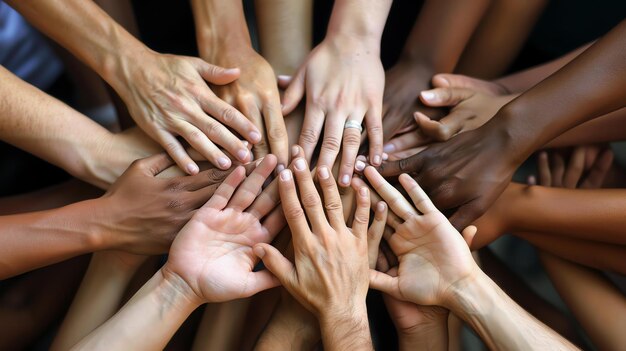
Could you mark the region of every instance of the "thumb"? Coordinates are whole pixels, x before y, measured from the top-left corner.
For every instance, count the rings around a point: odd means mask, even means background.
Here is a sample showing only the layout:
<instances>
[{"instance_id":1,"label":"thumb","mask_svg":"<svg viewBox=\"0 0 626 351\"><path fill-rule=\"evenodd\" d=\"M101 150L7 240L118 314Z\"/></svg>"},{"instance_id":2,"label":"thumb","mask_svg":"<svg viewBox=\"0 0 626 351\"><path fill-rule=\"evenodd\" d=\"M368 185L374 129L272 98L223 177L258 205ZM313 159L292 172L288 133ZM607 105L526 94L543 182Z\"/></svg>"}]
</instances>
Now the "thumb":
<instances>
[{"instance_id":1,"label":"thumb","mask_svg":"<svg viewBox=\"0 0 626 351\"><path fill-rule=\"evenodd\" d=\"M459 207L455 213L451 216L449 220L452 225L460 232L481 216L484 212L479 204L476 200L472 201Z\"/></svg>"},{"instance_id":2,"label":"thumb","mask_svg":"<svg viewBox=\"0 0 626 351\"><path fill-rule=\"evenodd\" d=\"M135 161L131 166L137 167L142 170L146 174L151 176L155 176L157 175L174 164L173 160L165 153L159 153L140 160Z\"/></svg>"},{"instance_id":3,"label":"thumb","mask_svg":"<svg viewBox=\"0 0 626 351\"><path fill-rule=\"evenodd\" d=\"M436 88L474 88L483 81L468 76L457 74L448 74L444 73L442 74L436 74L432 79L432 85Z\"/></svg>"},{"instance_id":4,"label":"thumb","mask_svg":"<svg viewBox=\"0 0 626 351\"><path fill-rule=\"evenodd\" d=\"M384 162L376 169L383 177L396 176L405 173L413 174L417 173L421 170L423 163L422 157L420 153L418 153L410 157L403 159L395 161Z\"/></svg>"},{"instance_id":5,"label":"thumb","mask_svg":"<svg viewBox=\"0 0 626 351\"><path fill-rule=\"evenodd\" d=\"M240 74L240 68L225 68L218 66L210 64L200 59L197 59L196 64L196 69L203 79L211 83L219 85L224 85L232 82L239 78Z\"/></svg>"},{"instance_id":6,"label":"thumb","mask_svg":"<svg viewBox=\"0 0 626 351\"><path fill-rule=\"evenodd\" d=\"M278 75L277 78L278 87L281 89L287 89L292 80L292 76L288 75Z\"/></svg>"},{"instance_id":7,"label":"thumb","mask_svg":"<svg viewBox=\"0 0 626 351\"><path fill-rule=\"evenodd\" d=\"M467 227L461 232L461 234L466 242L470 248L471 250L472 248L472 243L475 236L477 232L477 227L473 225L471 225Z\"/></svg>"},{"instance_id":8,"label":"thumb","mask_svg":"<svg viewBox=\"0 0 626 351\"><path fill-rule=\"evenodd\" d=\"M369 274L370 280L370 288L381 291L390 295L396 298L404 300L399 293L397 282L397 278L389 275L385 273L380 272L370 268Z\"/></svg>"},{"instance_id":9,"label":"thumb","mask_svg":"<svg viewBox=\"0 0 626 351\"><path fill-rule=\"evenodd\" d=\"M274 247L265 243L261 243L254 246L253 251L263 262L265 266L273 275L279 279L283 286L288 287L293 285L295 274L295 269L293 264L286 258Z\"/></svg>"},{"instance_id":10,"label":"thumb","mask_svg":"<svg viewBox=\"0 0 626 351\"><path fill-rule=\"evenodd\" d=\"M420 92L420 99L425 105L433 107L455 106L474 95L474 90L463 88L437 88L435 89L427 90Z\"/></svg>"},{"instance_id":11,"label":"thumb","mask_svg":"<svg viewBox=\"0 0 626 351\"><path fill-rule=\"evenodd\" d=\"M300 69L294 77L292 77L291 81L285 91L282 101L282 112L284 116L290 113L296 108L298 104L302 99L304 95L305 85L305 69Z\"/></svg>"}]
</instances>

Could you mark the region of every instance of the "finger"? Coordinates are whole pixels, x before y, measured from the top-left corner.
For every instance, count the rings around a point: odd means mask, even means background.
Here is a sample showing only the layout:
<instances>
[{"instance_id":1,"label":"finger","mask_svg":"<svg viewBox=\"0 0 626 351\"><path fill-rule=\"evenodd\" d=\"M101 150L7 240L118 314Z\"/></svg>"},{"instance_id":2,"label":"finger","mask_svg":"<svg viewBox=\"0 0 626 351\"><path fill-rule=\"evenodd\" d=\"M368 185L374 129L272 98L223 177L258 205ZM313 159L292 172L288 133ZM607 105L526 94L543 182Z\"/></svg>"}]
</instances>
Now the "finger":
<instances>
[{"instance_id":1,"label":"finger","mask_svg":"<svg viewBox=\"0 0 626 351\"><path fill-rule=\"evenodd\" d=\"M377 255L375 265L375 269L378 271L383 272L387 272L390 268L389 264L384 254L377 248ZM371 270L374 267L370 267Z\"/></svg>"},{"instance_id":2,"label":"finger","mask_svg":"<svg viewBox=\"0 0 626 351\"><path fill-rule=\"evenodd\" d=\"M395 153L392 157L392 161L404 159L411 157L421 152L427 148L427 146L422 146L416 148L410 149L400 152Z\"/></svg>"},{"instance_id":3,"label":"finger","mask_svg":"<svg viewBox=\"0 0 626 351\"><path fill-rule=\"evenodd\" d=\"M276 157L270 154L265 157L250 175L246 179L241 186L239 186L236 192L228 204L228 207L238 211L243 211L251 205L260 193L265 182L268 177L273 171L276 165Z\"/></svg>"},{"instance_id":4,"label":"finger","mask_svg":"<svg viewBox=\"0 0 626 351\"><path fill-rule=\"evenodd\" d=\"M372 165L378 166L382 163L383 143L383 135L381 107L369 108L365 115L365 122L369 144L369 154L372 161Z\"/></svg>"},{"instance_id":5,"label":"finger","mask_svg":"<svg viewBox=\"0 0 626 351\"><path fill-rule=\"evenodd\" d=\"M397 282L398 278L389 276L385 273L379 272L375 270L370 269L370 288L372 288L381 291L399 299L402 297L400 296Z\"/></svg>"},{"instance_id":6,"label":"finger","mask_svg":"<svg viewBox=\"0 0 626 351\"><path fill-rule=\"evenodd\" d=\"M565 163L563 157L559 153L553 152L551 155L552 162L551 163L552 182L552 186L557 187L563 187L563 179L565 171Z\"/></svg>"},{"instance_id":7,"label":"finger","mask_svg":"<svg viewBox=\"0 0 626 351\"><path fill-rule=\"evenodd\" d=\"M218 188L210 199L205 206L220 210L224 209L228 203L233 194L239 185L245 178L245 170L242 166L238 166L233 171L224 181Z\"/></svg>"},{"instance_id":8,"label":"finger","mask_svg":"<svg viewBox=\"0 0 626 351\"><path fill-rule=\"evenodd\" d=\"M420 130L417 130L408 132L395 137L385 144L384 149L385 152L392 154L420 146L425 145L432 142L432 138L431 138L426 135Z\"/></svg>"},{"instance_id":9,"label":"finger","mask_svg":"<svg viewBox=\"0 0 626 351\"><path fill-rule=\"evenodd\" d=\"M568 165L563 178L563 186L571 189L576 188L582 176L583 171L584 171L586 155L586 147L582 146L575 148L572 154Z\"/></svg>"},{"instance_id":10,"label":"finger","mask_svg":"<svg viewBox=\"0 0 626 351\"><path fill-rule=\"evenodd\" d=\"M599 188L602 184L607 174L611 167L613 160L613 153L611 149L606 149L596 160L589 172L586 178L581 184L580 188Z\"/></svg>"},{"instance_id":11,"label":"finger","mask_svg":"<svg viewBox=\"0 0 626 351\"><path fill-rule=\"evenodd\" d=\"M263 119L260 111L255 100L256 99L244 97L239 97L237 104L240 109L245 116L251 121L260 132L261 136L258 142L254 144L253 151L254 157L257 159L261 158L270 153L269 146L266 133Z\"/></svg>"},{"instance_id":12,"label":"finger","mask_svg":"<svg viewBox=\"0 0 626 351\"><path fill-rule=\"evenodd\" d=\"M449 221L458 231L463 229L468 226L478 218L484 214L483 206L476 200L473 200L459 207L454 214L450 217Z\"/></svg>"},{"instance_id":13,"label":"finger","mask_svg":"<svg viewBox=\"0 0 626 351\"><path fill-rule=\"evenodd\" d=\"M357 206L355 211L354 218L352 225L352 231L355 236L360 239L366 238L368 228L370 209L370 202L369 189L365 186L358 186L354 183L353 187L356 194L356 198Z\"/></svg>"},{"instance_id":14,"label":"finger","mask_svg":"<svg viewBox=\"0 0 626 351\"><path fill-rule=\"evenodd\" d=\"M217 185L221 184L226 177L235 169L233 168L223 170L216 168L212 168L207 170L190 177L181 177L181 180L189 178L184 187L187 191L196 191L208 186L213 185ZM247 168L246 169L246 173L248 173Z\"/></svg>"},{"instance_id":15,"label":"finger","mask_svg":"<svg viewBox=\"0 0 626 351\"><path fill-rule=\"evenodd\" d=\"M291 170L289 169L285 169L279 173L279 192L282 206L285 217L292 232L292 235L294 242L300 243L307 234L310 234L309 226L297 194Z\"/></svg>"},{"instance_id":16,"label":"finger","mask_svg":"<svg viewBox=\"0 0 626 351\"><path fill-rule=\"evenodd\" d=\"M545 151L541 151L538 156L538 168L539 184L543 186L552 186L552 176L548 159L548 155Z\"/></svg>"},{"instance_id":17,"label":"finger","mask_svg":"<svg viewBox=\"0 0 626 351\"><path fill-rule=\"evenodd\" d=\"M278 159L278 164L285 168L289 163L289 145L287 132L283 116L280 107L280 100L277 91L275 96L264 102L263 113L269 146L271 153L275 155Z\"/></svg>"},{"instance_id":18,"label":"finger","mask_svg":"<svg viewBox=\"0 0 626 351\"><path fill-rule=\"evenodd\" d=\"M226 127L220 123L210 118L209 117L202 125L201 129L211 142L222 147L224 149L231 155L235 156L237 160L243 163L250 162L252 159L251 154L248 148L247 142L241 140L237 137Z\"/></svg>"},{"instance_id":19,"label":"finger","mask_svg":"<svg viewBox=\"0 0 626 351\"><path fill-rule=\"evenodd\" d=\"M307 163L304 158L296 158L292 164L292 168L294 172L300 195L300 199L312 228L313 233L320 233L321 230L327 228L328 223L325 216L321 199L317 190L313 182L311 174Z\"/></svg>"},{"instance_id":20,"label":"finger","mask_svg":"<svg viewBox=\"0 0 626 351\"><path fill-rule=\"evenodd\" d=\"M287 223L281 206L278 206L272 210L270 214L266 216L262 224L263 227L267 230L268 234L269 242L271 242L277 236L280 231L284 229Z\"/></svg>"},{"instance_id":21,"label":"finger","mask_svg":"<svg viewBox=\"0 0 626 351\"><path fill-rule=\"evenodd\" d=\"M189 58L191 62L198 72L203 79L211 83L219 85L224 85L232 82L239 78L240 74L240 70L237 68L225 68L217 66L210 64L203 60L198 58Z\"/></svg>"},{"instance_id":22,"label":"finger","mask_svg":"<svg viewBox=\"0 0 626 351\"><path fill-rule=\"evenodd\" d=\"M345 223L343 211L343 207L337 186L331 171L327 166L319 166L317 169L317 176L322 192L324 199L324 206L330 225L334 228L340 228L341 226L345 226Z\"/></svg>"},{"instance_id":23,"label":"finger","mask_svg":"<svg viewBox=\"0 0 626 351\"><path fill-rule=\"evenodd\" d=\"M255 244L253 250L256 256L260 258L267 269L280 281L282 285L289 289L296 281L296 271L294 265L286 258L274 247L266 243Z\"/></svg>"},{"instance_id":24,"label":"finger","mask_svg":"<svg viewBox=\"0 0 626 351\"><path fill-rule=\"evenodd\" d=\"M477 227L473 225L469 225L471 226L466 227L461 233L468 246L472 251L473 249L473 245L472 247L473 240L477 232Z\"/></svg>"},{"instance_id":25,"label":"finger","mask_svg":"<svg viewBox=\"0 0 626 351\"><path fill-rule=\"evenodd\" d=\"M461 111L453 111L439 121L433 121L425 115L419 112L415 112L414 116L424 134L428 137L440 142L448 140L462 130L465 122L473 116L468 110L463 110Z\"/></svg>"},{"instance_id":26,"label":"finger","mask_svg":"<svg viewBox=\"0 0 626 351\"><path fill-rule=\"evenodd\" d=\"M330 113L325 120L324 133L318 161L318 166L325 165L323 166L332 167L336 160L340 150L343 133L343 130L347 116L336 113Z\"/></svg>"},{"instance_id":27,"label":"finger","mask_svg":"<svg viewBox=\"0 0 626 351\"><path fill-rule=\"evenodd\" d=\"M159 153L133 162L133 164L145 174L151 176L155 176L163 171L173 165L173 161L167 154L163 153Z\"/></svg>"},{"instance_id":28,"label":"finger","mask_svg":"<svg viewBox=\"0 0 626 351\"><path fill-rule=\"evenodd\" d=\"M374 189L389 206L390 209L398 216L405 220L414 215L418 215L415 209L404 197L401 193L390 184L372 167L368 166L364 173L370 183Z\"/></svg>"},{"instance_id":29,"label":"finger","mask_svg":"<svg viewBox=\"0 0 626 351\"><path fill-rule=\"evenodd\" d=\"M438 211L437 209L428 196L414 179L406 174L402 174L399 178L400 183L407 192L411 198L415 206L422 214L426 214L432 212Z\"/></svg>"},{"instance_id":30,"label":"finger","mask_svg":"<svg viewBox=\"0 0 626 351\"><path fill-rule=\"evenodd\" d=\"M277 83L279 88L285 90L283 89L287 89L292 80L292 76L290 75L278 75L277 78Z\"/></svg>"},{"instance_id":31,"label":"finger","mask_svg":"<svg viewBox=\"0 0 626 351\"><path fill-rule=\"evenodd\" d=\"M374 268L378 254L380 242L386 225L387 215L387 207L385 203L381 201L376 204L375 209L374 219L368 230L368 255L370 264L370 268Z\"/></svg>"},{"instance_id":32,"label":"finger","mask_svg":"<svg viewBox=\"0 0 626 351\"><path fill-rule=\"evenodd\" d=\"M427 90L420 92L419 98L425 105L433 107L438 107L455 106L465 100L466 100L474 95L474 91L469 89L461 88L437 88L435 89Z\"/></svg>"},{"instance_id":33,"label":"finger","mask_svg":"<svg viewBox=\"0 0 626 351\"><path fill-rule=\"evenodd\" d=\"M157 129L155 139L166 151L179 167L188 174L193 175L199 173L199 168L195 162L191 159L180 142L168 131Z\"/></svg>"},{"instance_id":34,"label":"finger","mask_svg":"<svg viewBox=\"0 0 626 351\"><path fill-rule=\"evenodd\" d=\"M221 183L217 184L210 185L198 190L189 193L190 201L190 208L195 209L202 207L208 200L212 198Z\"/></svg>"},{"instance_id":35,"label":"finger","mask_svg":"<svg viewBox=\"0 0 626 351\"><path fill-rule=\"evenodd\" d=\"M247 212L259 219L263 218L267 213L275 208L280 204L280 200L278 188L278 179L274 179L261 193L255 200L252 205L248 208Z\"/></svg>"},{"instance_id":36,"label":"finger","mask_svg":"<svg viewBox=\"0 0 626 351\"><path fill-rule=\"evenodd\" d=\"M216 119L222 124L231 128L248 141L253 144L260 142L262 137L260 131L259 126L255 125L252 120L232 106L221 100L212 93L206 98L201 100L201 106L204 112L205 112Z\"/></svg>"},{"instance_id":37,"label":"finger","mask_svg":"<svg viewBox=\"0 0 626 351\"><path fill-rule=\"evenodd\" d=\"M377 169L383 177L397 176L402 173L407 173L412 174L419 173L423 166L423 161L419 153L408 158L395 161L385 162L379 167Z\"/></svg>"},{"instance_id":38,"label":"finger","mask_svg":"<svg viewBox=\"0 0 626 351\"><path fill-rule=\"evenodd\" d=\"M267 270L263 270L258 272L252 272L248 275L246 280L245 289L242 294L241 298L246 298L254 295L258 293L281 285L280 280L274 275Z\"/></svg>"},{"instance_id":39,"label":"finger","mask_svg":"<svg viewBox=\"0 0 626 351\"><path fill-rule=\"evenodd\" d=\"M343 144L342 155L339 174L339 184L344 187L349 186L351 181L354 170L356 158L357 157L360 144L360 131L355 128L345 128L343 132ZM361 121L352 118L348 120L356 121L356 123L360 123ZM378 163L380 165L380 159Z\"/></svg>"},{"instance_id":40,"label":"finger","mask_svg":"<svg viewBox=\"0 0 626 351\"><path fill-rule=\"evenodd\" d=\"M182 122L177 128L180 134L189 144L206 158L210 162L217 167L225 170L231 167L232 163L230 159L208 138L206 134L201 131L196 127L186 122Z\"/></svg>"},{"instance_id":41,"label":"finger","mask_svg":"<svg viewBox=\"0 0 626 351\"><path fill-rule=\"evenodd\" d=\"M306 66L303 65L292 79L283 96L282 103L282 113L286 115L292 112L296 108L298 104L302 99L304 95L305 87L305 78Z\"/></svg>"},{"instance_id":42,"label":"finger","mask_svg":"<svg viewBox=\"0 0 626 351\"><path fill-rule=\"evenodd\" d=\"M311 160L313 153L317 146L324 123L325 117L324 113L317 105L312 103L307 100L307 103L305 107L305 115L304 120L299 138L298 143L303 149L307 160Z\"/></svg>"}]
</instances>

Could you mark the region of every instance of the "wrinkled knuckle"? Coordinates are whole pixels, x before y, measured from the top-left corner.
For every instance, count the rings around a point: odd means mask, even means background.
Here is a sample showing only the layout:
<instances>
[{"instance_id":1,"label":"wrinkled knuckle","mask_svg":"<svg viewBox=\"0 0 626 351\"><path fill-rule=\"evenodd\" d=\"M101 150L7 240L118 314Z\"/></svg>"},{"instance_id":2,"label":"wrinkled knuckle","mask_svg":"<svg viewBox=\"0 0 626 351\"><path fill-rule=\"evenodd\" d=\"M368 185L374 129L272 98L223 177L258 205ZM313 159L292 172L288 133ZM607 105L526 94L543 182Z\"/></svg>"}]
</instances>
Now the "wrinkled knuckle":
<instances>
[{"instance_id":1,"label":"wrinkled knuckle","mask_svg":"<svg viewBox=\"0 0 626 351\"><path fill-rule=\"evenodd\" d=\"M170 209L174 210L182 208L184 206L184 202L178 199L173 199L168 202L167 208Z\"/></svg>"},{"instance_id":2,"label":"wrinkled knuckle","mask_svg":"<svg viewBox=\"0 0 626 351\"><path fill-rule=\"evenodd\" d=\"M204 134L201 131L197 130L192 130L187 136L188 141L191 143L197 143L201 142L204 138Z\"/></svg>"},{"instance_id":3,"label":"wrinkled knuckle","mask_svg":"<svg viewBox=\"0 0 626 351\"><path fill-rule=\"evenodd\" d=\"M213 184L220 183L225 179L228 173L228 171L217 169L215 169L210 172L207 173L207 178L209 183Z\"/></svg>"},{"instance_id":4,"label":"wrinkled knuckle","mask_svg":"<svg viewBox=\"0 0 626 351\"><path fill-rule=\"evenodd\" d=\"M283 140L283 139L287 138L287 132L285 128L279 127L271 127L268 131L268 138L273 141Z\"/></svg>"},{"instance_id":5,"label":"wrinkled knuckle","mask_svg":"<svg viewBox=\"0 0 626 351\"><path fill-rule=\"evenodd\" d=\"M298 219L304 216L304 211L298 206L294 206L284 209L285 218L293 220Z\"/></svg>"},{"instance_id":6,"label":"wrinkled knuckle","mask_svg":"<svg viewBox=\"0 0 626 351\"><path fill-rule=\"evenodd\" d=\"M329 211L329 212L342 210L342 208L341 203L334 201L327 201L324 206L327 211Z\"/></svg>"},{"instance_id":7,"label":"wrinkled knuckle","mask_svg":"<svg viewBox=\"0 0 626 351\"><path fill-rule=\"evenodd\" d=\"M358 147L360 144L360 135L357 133L346 133L344 136L343 140L344 146L353 147Z\"/></svg>"},{"instance_id":8,"label":"wrinkled knuckle","mask_svg":"<svg viewBox=\"0 0 626 351\"><path fill-rule=\"evenodd\" d=\"M310 207L319 205L320 200L317 194L303 194L301 197L302 204L306 207Z\"/></svg>"},{"instance_id":9,"label":"wrinkled knuckle","mask_svg":"<svg viewBox=\"0 0 626 351\"><path fill-rule=\"evenodd\" d=\"M382 136L383 132L383 131L382 127L378 125L373 125L375 126L368 126L367 129L369 136L372 137Z\"/></svg>"},{"instance_id":10,"label":"wrinkled knuckle","mask_svg":"<svg viewBox=\"0 0 626 351\"><path fill-rule=\"evenodd\" d=\"M317 144L317 142L319 138L319 134L314 131L315 130L309 129L303 129L300 136L301 140L303 144Z\"/></svg>"},{"instance_id":11,"label":"wrinkled knuckle","mask_svg":"<svg viewBox=\"0 0 626 351\"><path fill-rule=\"evenodd\" d=\"M325 136L323 141L322 144L322 149L335 152L339 150L341 141L339 140L341 139L334 136Z\"/></svg>"},{"instance_id":12,"label":"wrinkled knuckle","mask_svg":"<svg viewBox=\"0 0 626 351\"><path fill-rule=\"evenodd\" d=\"M451 132L452 132L450 128L446 126L441 126L435 130L434 137L436 140L441 142L446 141L451 138Z\"/></svg>"},{"instance_id":13,"label":"wrinkled knuckle","mask_svg":"<svg viewBox=\"0 0 626 351\"><path fill-rule=\"evenodd\" d=\"M183 185L180 181L176 180L173 180L169 182L167 186L168 191L172 192L176 192L181 190L182 188L183 190Z\"/></svg>"},{"instance_id":14,"label":"wrinkled knuckle","mask_svg":"<svg viewBox=\"0 0 626 351\"><path fill-rule=\"evenodd\" d=\"M236 120L238 116L237 112L232 108L227 108L222 111L221 115L221 119L223 123L227 124L231 124L236 121Z\"/></svg>"},{"instance_id":15,"label":"wrinkled knuckle","mask_svg":"<svg viewBox=\"0 0 626 351\"><path fill-rule=\"evenodd\" d=\"M206 131L207 135L212 139L210 140L219 140L223 135L222 129L220 124L218 123L212 122L207 124Z\"/></svg>"},{"instance_id":16,"label":"wrinkled knuckle","mask_svg":"<svg viewBox=\"0 0 626 351\"><path fill-rule=\"evenodd\" d=\"M408 172L411 166L411 162L410 159L402 159L398 161L398 166L401 172Z\"/></svg>"}]
</instances>

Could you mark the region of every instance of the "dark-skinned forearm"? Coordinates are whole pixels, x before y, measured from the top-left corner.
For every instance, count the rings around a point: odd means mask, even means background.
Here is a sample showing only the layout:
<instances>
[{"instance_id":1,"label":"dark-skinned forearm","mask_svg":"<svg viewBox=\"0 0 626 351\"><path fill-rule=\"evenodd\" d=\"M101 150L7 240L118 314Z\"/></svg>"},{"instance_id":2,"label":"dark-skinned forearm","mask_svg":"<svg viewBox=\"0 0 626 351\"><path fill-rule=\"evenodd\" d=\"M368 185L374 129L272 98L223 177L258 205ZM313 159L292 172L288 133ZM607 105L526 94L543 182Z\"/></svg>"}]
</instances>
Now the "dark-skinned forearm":
<instances>
[{"instance_id":1,"label":"dark-skinned forearm","mask_svg":"<svg viewBox=\"0 0 626 351\"><path fill-rule=\"evenodd\" d=\"M626 108L622 108L577 126L560 135L544 146L547 148L551 148L572 146L611 142L626 140L626 129L622 127L626 124Z\"/></svg>"}]
</instances>

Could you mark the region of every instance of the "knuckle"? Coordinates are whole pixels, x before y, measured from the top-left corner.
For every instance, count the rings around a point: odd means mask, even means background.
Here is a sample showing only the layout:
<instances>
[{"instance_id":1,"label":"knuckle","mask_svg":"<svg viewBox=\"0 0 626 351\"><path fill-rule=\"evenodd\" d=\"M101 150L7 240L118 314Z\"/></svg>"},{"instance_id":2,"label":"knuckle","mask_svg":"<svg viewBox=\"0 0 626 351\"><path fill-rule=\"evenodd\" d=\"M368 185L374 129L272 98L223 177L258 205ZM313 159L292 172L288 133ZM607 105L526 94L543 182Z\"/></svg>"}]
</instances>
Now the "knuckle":
<instances>
[{"instance_id":1,"label":"knuckle","mask_svg":"<svg viewBox=\"0 0 626 351\"><path fill-rule=\"evenodd\" d=\"M338 138L334 136L325 136L323 141L322 144L322 149L328 150L331 151L338 151L340 147L340 142L341 144L340 138Z\"/></svg>"},{"instance_id":2,"label":"knuckle","mask_svg":"<svg viewBox=\"0 0 626 351\"><path fill-rule=\"evenodd\" d=\"M268 131L268 138L273 141L280 140L287 138L287 132L285 128L278 126L274 127L271 127Z\"/></svg>"},{"instance_id":3,"label":"knuckle","mask_svg":"<svg viewBox=\"0 0 626 351\"><path fill-rule=\"evenodd\" d=\"M360 136L358 133L354 133L350 132L351 133L346 133L343 138L344 147L345 146L353 147L356 146L358 147L360 144Z\"/></svg>"},{"instance_id":4,"label":"knuckle","mask_svg":"<svg viewBox=\"0 0 626 351\"><path fill-rule=\"evenodd\" d=\"M194 130L187 135L187 139L191 142L200 142L203 140L204 136L204 134L198 130Z\"/></svg>"},{"instance_id":5,"label":"knuckle","mask_svg":"<svg viewBox=\"0 0 626 351\"><path fill-rule=\"evenodd\" d=\"M304 215L304 211L298 206L291 206L289 207L284 209L284 213L286 218L289 219L296 219L300 218Z\"/></svg>"},{"instance_id":6,"label":"knuckle","mask_svg":"<svg viewBox=\"0 0 626 351\"><path fill-rule=\"evenodd\" d=\"M373 125L375 126L368 126L367 129L368 133L370 136L370 137L374 136L378 136L383 134L383 131L382 126L378 125Z\"/></svg>"},{"instance_id":7,"label":"knuckle","mask_svg":"<svg viewBox=\"0 0 626 351\"><path fill-rule=\"evenodd\" d=\"M313 130L311 129L304 129L301 131L300 140L301 138L301 143L306 144L317 144L317 142L319 138L319 134Z\"/></svg>"},{"instance_id":8,"label":"knuckle","mask_svg":"<svg viewBox=\"0 0 626 351\"><path fill-rule=\"evenodd\" d=\"M411 163L410 159L406 158L398 161L398 166L400 170L400 171L405 172L409 171L411 164Z\"/></svg>"},{"instance_id":9,"label":"knuckle","mask_svg":"<svg viewBox=\"0 0 626 351\"><path fill-rule=\"evenodd\" d=\"M184 188L183 183L177 180L173 180L169 182L167 186L167 190L171 192L177 192Z\"/></svg>"},{"instance_id":10,"label":"knuckle","mask_svg":"<svg viewBox=\"0 0 626 351\"><path fill-rule=\"evenodd\" d=\"M212 139L210 140L219 140L223 136L223 132L220 124L215 122L209 122L211 123L207 123L206 130L207 135Z\"/></svg>"},{"instance_id":11,"label":"knuckle","mask_svg":"<svg viewBox=\"0 0 626 351\"><path fill-rule=\"evenodd\" d=\"M309 193L311 194L304 194L301 196L301 200L302 204L306 207L310 207L318 205L320 201L319 197L315 194Z\"/></svg>"},{"instance_id":12,"label":"knuckle","mask_svg":"<svg viewBox=\"0 0 626 351\"><path fill-rule=\"evenodd\" d=\"M234 122L237 119L238 115L236 111L234 109L230 108L225 108L221 113L220 115L222 122L226 124L230 124Z\"/></svg>"},{"instance_id":13,"label":"knuckle","mask_svg":"<svg viewBox=\"0 0 626 351\"><path fill-rule=\"evenodd\" d=\"M327 201L324 205L324 206L327 211L337 211L342 209L341 203L340 203L336 201Z\"/></svg>"},{"instance_id":14,"label":"knuckle","mask_svg":"<svg viewBox=\"0 0 626 351\"><path fill-rule=\"evenodd\" d=\"M212 171L207 173L207 178L209 182L209 183L213 184L220 183L224 180L229 172L224 170L217 169L213 169Z\"/></svg>"},{"instance_id":15,"label":"knuckle","mask_svg":"<svg viewBox=\"0 0 626 351\"><path fill-rule=\"evenodd\" d=\"M182 208L184 206L184 202L178 199L173 199L168 202L167 208L170 209L174 210Z\"/></svg>"}]
</instances>

